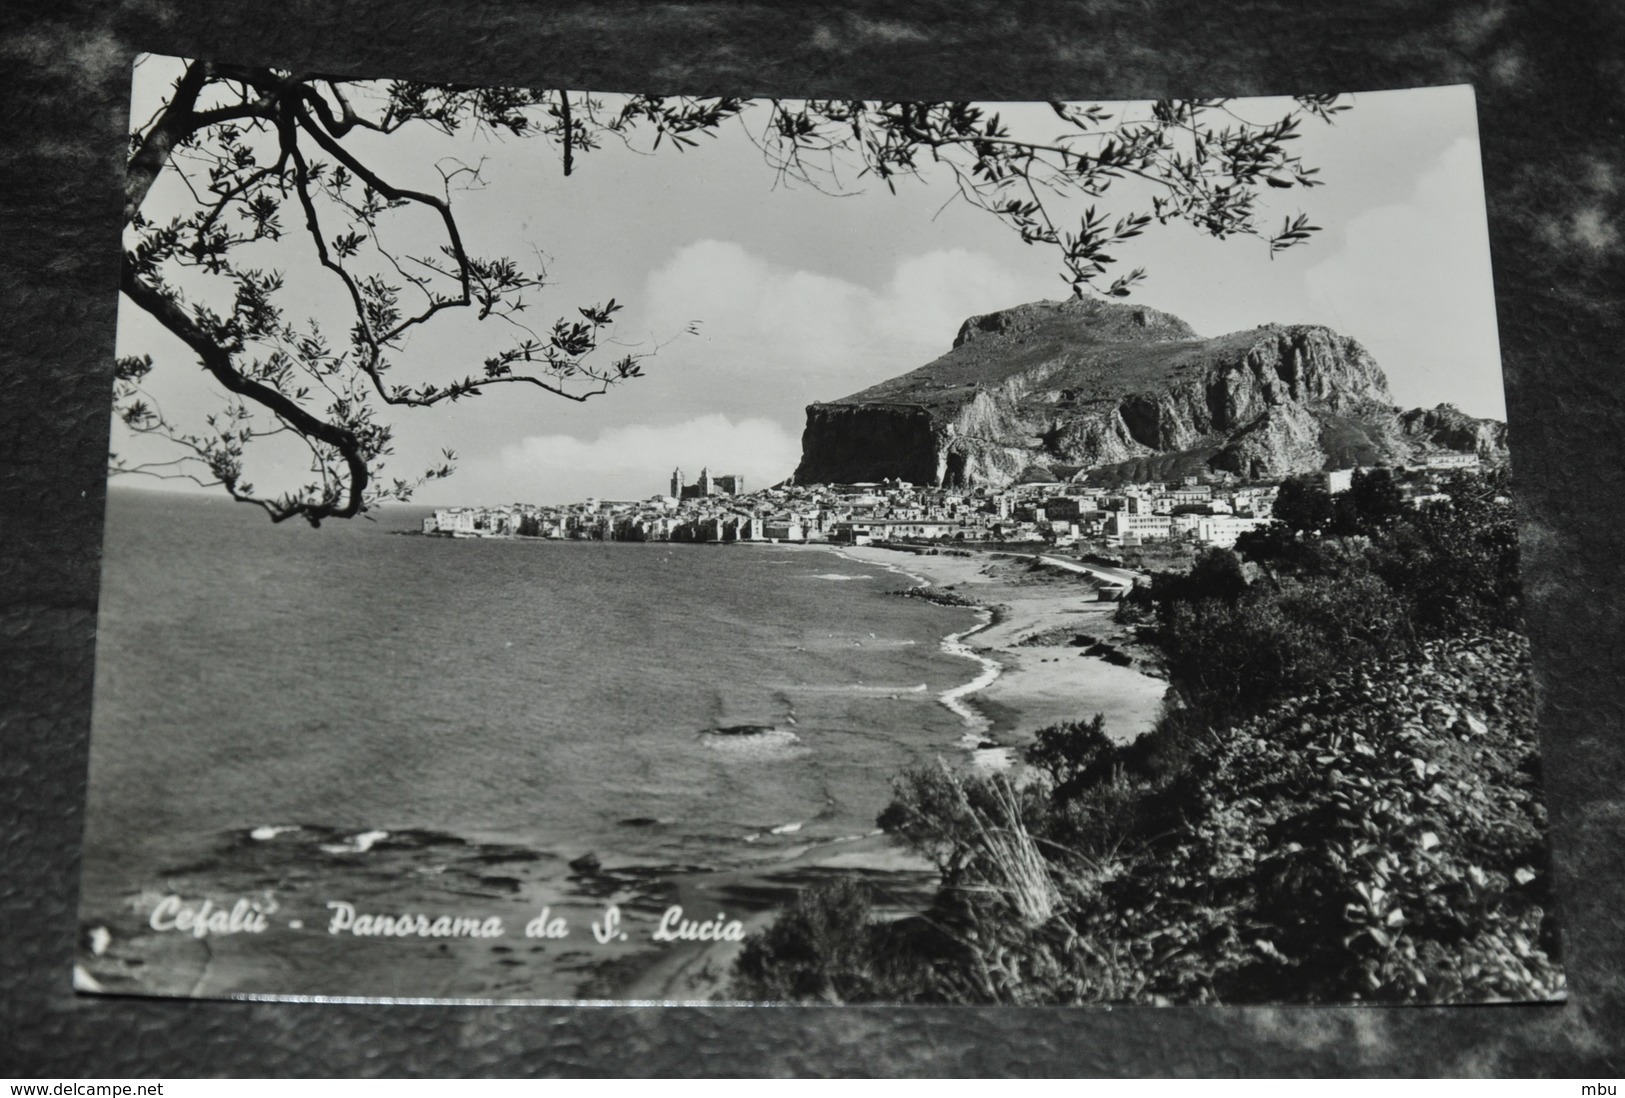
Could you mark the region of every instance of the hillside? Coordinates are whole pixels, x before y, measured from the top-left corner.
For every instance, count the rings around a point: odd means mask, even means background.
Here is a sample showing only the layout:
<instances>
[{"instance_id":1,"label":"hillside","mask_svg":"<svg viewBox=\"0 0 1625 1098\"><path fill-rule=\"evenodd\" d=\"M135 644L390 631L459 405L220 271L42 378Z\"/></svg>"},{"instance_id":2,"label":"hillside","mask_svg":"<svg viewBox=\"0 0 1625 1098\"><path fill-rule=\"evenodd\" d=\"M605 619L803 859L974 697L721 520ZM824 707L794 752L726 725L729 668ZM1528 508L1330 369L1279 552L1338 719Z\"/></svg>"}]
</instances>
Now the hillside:
<instances>
[{"instance_id":1,"label":"hillside","mask_svg":"<svg viewBox=\"0 0 1625 1098\"><path fill-rule=\"evenodd\" d=\"M808 406L799 483L862 482L893 478L929 485L1004 485L1024 479L1121 478L1128 469L1164 474L1226 471L1250 478L1276 477L1326 468L1395 463L1440 449L1496 457L1505 449L1502 425L1466 416L1450 406L1405 413L1394 407L1384 372L1358 342L1323 327L1271 325L1204 340L1177 317L1143 306L1078 300L1027 304L965 321L951 350L929 364L839 400Z\"/></svg>"},{"instance_id":2,"label":"hillside","mask_svg":"<svg viewBox=\"0 0 1625 1098\"><path fill-rule=\"evenodd\" d=\"M1470 1003L1562 999L1566 993L1551 899L1525 640L1515 634L1498 633L1427 643L1412 657L1359 666L1232 729L1200 740L1185 772L1161 785L1134 779L1133 747L1102 747L1089 786L1070 794L1041 785L1018 798L995 776L921 772L905 787L904 832L921 842L952 842L924 824L933 803L959 804L959 820L981 819L985 831L961 834L966 867L926 916L894 922L870 919L860 889L815 893L746 951L736 972L742 995L768 999L1017 1003ZM1033 873L1018 875L988 834L1032 835ZM1077 824L1114 833L1105 850L1080 856ZM1044 902L1025 920L1019 902L1036 903Z\"/></svg>"}]
</instances>

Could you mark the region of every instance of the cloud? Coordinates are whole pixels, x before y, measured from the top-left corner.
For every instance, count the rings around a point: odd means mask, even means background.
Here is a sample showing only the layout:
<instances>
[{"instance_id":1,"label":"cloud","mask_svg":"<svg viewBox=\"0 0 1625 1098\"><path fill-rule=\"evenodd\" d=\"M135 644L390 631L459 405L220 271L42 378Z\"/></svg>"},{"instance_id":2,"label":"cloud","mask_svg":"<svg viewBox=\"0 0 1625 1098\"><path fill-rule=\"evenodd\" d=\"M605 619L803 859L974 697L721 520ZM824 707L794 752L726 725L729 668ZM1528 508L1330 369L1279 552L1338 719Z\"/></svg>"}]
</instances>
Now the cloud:
<instances>
[{"instance_id":1,"label":"cloud","mask_svg":"<svg viewBox=\"0 0 1625 1098\"><path fill-rule=\"evenodd\" d=\"M879 322L892 330L896 338L939 354L948 349L962 322L969 317L1051 296L1064 289L1063 283L1052 274L1041 280L1020 276L983 255L956 248L901 260L877 305Z\"/></svg>"},{"instance_id":2,"label":"cloud","mask_svg":"<svg viewBox=\"0 0 1625 1098\"><path fill-rule=\"evenodd\" d=\"M948 350L961 322L969 316L1040 298L1054 291L1050 284L1012 271L986 255L956 247L898 259L886 284L878 289L811 271L775 265L732 242L709 239L687 244L649 275L644 300L645 318L653 331L676 331L697 322L699 336L674 343L672 350L713 379L770 368L817 378L827 400L920 366Z\"/></svg>"},{"instance_id":3,"label":"cloud","mask_svg":"<svg viewBox=\"0 0 1625 1098\"><path fill-rule=\"evenodd\" d=\"M1505 416L1478 140L1462 137L1449 146L1421 177L1409 201L1370 209L1347 223L1340 250L1304 273L1308 292L1346 330L1357 332L1387 373L1397 401L1407 405L1429 405L1448 400L1477 415Z\"/></svg>"},{"instance_id":4,"label":"cloud","mask_svg":"<svg viewBox=\"0 0 1625 1098\"><path fill-rule=\"evenodd\" d=\"M423 490L424 503L565 502L587 497L637 500L664 491L675 465L691 479L705 466L714 474L738 474L753 488L775 483L792 473L800 458L801 412L808 402L838 398L922 365L949 349L965 317L1041 297L1049 284L1028 282L985 255L955 247L897 259L877 287L771 262L734 242L709 239L684 244L648 275L645 291L633 296L624 329L664 339L696 322L699 333L670 341L649 362L649 378L601 402L568 411L577 421L572 430L536 434L499 446L501 436L453 439L464 457L454 479Z\"/></svg>"},{"instance_id":5,"label":"cloud","mask_svg":"<svg viewBox=\"0 0 1625 1098\"><path fill-rule=\"evenodd\" d=\"M457 474L459 496L493 503L514 496L528 502L567 502L591 496L637 500L665 492L673 467L680 467L691 482L704 466L714 474L741 474L750 489L779 482L793 471L800 457L800 442L771 420L752 418L735 422L720 414L707 414L672 425L637 424L604 429L591 441L564 434L530 436L505 446L493 457L470 462Z\"/></svg>"}]
</instances>

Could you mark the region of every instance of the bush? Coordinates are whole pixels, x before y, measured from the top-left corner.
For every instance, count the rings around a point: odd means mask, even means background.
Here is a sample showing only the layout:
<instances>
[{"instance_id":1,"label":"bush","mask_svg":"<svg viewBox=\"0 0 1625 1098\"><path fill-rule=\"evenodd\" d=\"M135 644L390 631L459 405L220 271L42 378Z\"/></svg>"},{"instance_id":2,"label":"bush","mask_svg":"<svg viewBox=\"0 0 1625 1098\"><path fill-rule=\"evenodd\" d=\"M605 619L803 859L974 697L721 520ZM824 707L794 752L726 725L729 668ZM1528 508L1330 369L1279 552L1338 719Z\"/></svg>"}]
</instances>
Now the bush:
<instances>
[{"instance_id":1,"label":"bush","mask_svg":"<svg viewBox=\"0 0 1625 1098\"><path fill-rule=\"evenodd\" d=\"M1248 586L1236 555L1220 549L1205 553L1188 575L1158 575L1149 589L1137 590L1127 615L1154 612L1172 683L1195 712L1217 726L1242 719L1352 663L1403 654L1421 640L1518 626L1522 618L1516 535L1502 474L1460 474L1444 485L1445 498L1412 511L1386 469L1356 473L1351 490L1332 497L1310 477L1284 482L1276 504L1277 523L1237 539L1241 555L1264 568L1265 578Z\"/></svg>"},{"instance_id":2,"label":"bush","mask_svg":"<svg viewBox=\"0 0 1625 1098\"><path fill-rule=\"evenodd\" d=\"M1088 722L1069 722L1040 729L1035 736L1035 742L1024 751L1025 760L1048 775L1056 789L1056 795L1064 799L1076 793L1086 781L1096 781L1098 768L1112 758L1114 746L1104 731L1104 716L1098 713Z\"/></svg>"},{"instance_id":3,"label":"bush","mask_svg":"<svg viewBox=\"0 0 1625 1098\"><path fill-rule=\"evenodd\" d=\"M934 910L919 920L876 926L851 898L810 896L751 947L740 971L748 992L771 998L1034 1002L1133 1001L1459 1002L1550 997L1563 989L1553 928L1525 640L1513 633L1423 642L1413 654L1355 665L1226 728L1174 731L1189 713L1174 709L1160 731L1129 745L1112 745L1097 719L1047 728L1031 750L1039 778L1018 790L1005 779L933 768L906 774L881 822L938 860L944 881ZM1158 770L1146 764L1157 739L1176 738L1186 752L1183 766Z\"/></svg>"},{"instance_id":4,"label":"bush","mask_svg":"<svg viewBox=\"0 0 1625 1098\"><path fill-rule=\"evenodd\" d=\"M849 879L842 879L802 891L787 911L764 932L748 939L735 965L736 990L745 997L760 1001L820 1001L836 1003L874 998L877 990L870 938L870 900L866 887Z\"/></svg>"},{"instance_id":5,"label":"bush","mask_svg":"<svg viewBox=\"0 0 1625 1098\"><path fill-rule=\"evenodd\" d=\"M939 767L902 774L880 825L937 863L943 883L929 917L877 927L850 896L809 897L747 951L746 985L786 997L1035 1002L1166 1001L1456 1002L1554 997L1564 986L1552 921L1526 640L1510 630L1520 619L1515 536L1499 476L1456 478L1444 501L1410 512L1388 477L1357 475L1353 491L1329 498L1308 480L1283 489L1286 521L1237 542L1263 576L1249 584L1235 553L1205 552L1187 576L1161 575L1123 600L1119 615L1155 618L1172 685L1157 727L1131 744L1113 744L1100 716L1041 729L1024 757L1037 773L1027 783Z\"/></svg>"},{"instance_id":6,"label":"bush","mask_svg":"<svg viewBox=\"0 0 1625 1098\"><path fill-rule=\"evenodd\" d=\"M969 908L997 907L1002 915L1024 925L1035 925L1050 917L1058 896L1045 859L1039 851L1029 821L1043 816L1041 790L1017 790L1002 774L956 773L940 762L938 766L908 770L893 783L894 799L878 818L879 825L937 864L945 892L954 894L958 906Z\"/></svg>"},{"instance_id":7,"label":"bush","mask_svg":"<svg viewBox=\"0 0 1625 1098\"><path fill-rule=\"evenodd\" d=\"M1405 606L1381 580L1368 572L1352 571L1348 574L1256 585L1233 604L1215 598L1162 604L1162 640L1171 681L1182 688L1192 708L1211 723L1220 725L1259 711L1276 700L1322 680L1351 663L1401 652L1411 636Z\"/></svg>"},{"instance_id":8,"label":"bush","mask_svg":"<svg viewBox=\"0 0 1625 1098\"><path fill-rule=\"evenodd\" d=\"M1456 486L1457 497L1428 505L1409 522L1398 526L1374 549L1374 567L1390 586L1411 604L1417 630L1421 635L1437 637L1477 630L1520 627L1523 618L1517 539L1511 504L1487 487L1467 482Z\"/></svg>"}]
</instances>

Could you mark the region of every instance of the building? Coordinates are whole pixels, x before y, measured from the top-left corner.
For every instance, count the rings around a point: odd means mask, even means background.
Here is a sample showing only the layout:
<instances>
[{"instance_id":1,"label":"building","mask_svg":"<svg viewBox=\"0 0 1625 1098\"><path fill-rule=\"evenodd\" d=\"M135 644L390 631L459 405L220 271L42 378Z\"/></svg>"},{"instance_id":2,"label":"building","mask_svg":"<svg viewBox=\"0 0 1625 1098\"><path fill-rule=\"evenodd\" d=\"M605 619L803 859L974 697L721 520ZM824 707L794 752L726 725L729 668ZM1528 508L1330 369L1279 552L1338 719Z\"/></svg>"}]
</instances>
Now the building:
<instances>
[{"instance_id":1,"label":"building","mask_svg":"<svg viewBox=\"0 0 1625 1098\"><path fill-rule=\"evenodd\" d=\"M1477 468L1482 462L1477 454L1461 453L1434 453L1427 456L1424 460L1424 467L1430 469L1458 469Z\"/></svg>"},{"instance_id":2,"label":"building","mask_svg":"<svg viewBox=\"0 0 1625 1098\"><path fill-rule=\"evenodd\" d=\"M805 528L799 519L792 515L779 515L766 520L763 526L763 536L770 540L785 542L798 542L806 540Z\"/></svg>"},{"instance_id":3,"label":"building","mask_svg":"<svg viewBox=\"0 0 1625 1098\"><path fill-rule=\"evenodd\" d=\"M1209 545L1224 548L1233 547L1241 533L1255 529L1265 524L1266 520L1225 515L1200 516L1196 531L1198 540Z\"/></svg>"},{"instance_id":4,"label":"building","mask_svg":"<svg viewBox=\"0 0 1625 1098\"><path fill-rule=\"evenodd\" d=\"M1172 534L1173 520L1169 514L1146 514L1123 511L1113 513L1108 526L1109 535L1125 541L1167 540Z\"/></svg>"},{"instance_id":5,"label":"building","mask_svg":"<svg viewBox=\"0 0 1625 1098\"><path fill-rule=\"evenodd\" d=\"M871 540L894 540L898 539L939 540L952 538L975 531L956 520L937 520L873 518L869 519L854 519L835 523L831 535L832 540L864 544Z\"/></svg>"},{"instance_id":6,"label":"building","mask_svg":"<svg viewBox=\"0 0 1625 1098\"><path fill-rule=\"evenodd\" d=\"M765 541L763 520L759 516L751 515L732 515L723 520L721 541Z\"/></svg>"},{"instance_id":7,"label":"building","mask_svg":"<svg viewBox=\"0 0 1625 1098\"><path fill-rule=\"evenodd\" d=\"M1265 486L1261 487L1239 488L1233 492L1234 510L1238 512L1249 512L1253 517L1268 518L1272 513L1274 500L1278 492L1277 486Z\"/></svg>"},{"instance_id":8,"label":"building","mask_svg":"<svg viewBox=\"0 0 1625 1098\"><path fill-rule=\"evenodd\" d=\"M685 485L681 468L675 468L670 479L671 496L677 500L704 498L719 495L737 496L745 494L745 481L742 476L729 474L713 478L709 473L708 468L703 468L695 485Z\"/></svg>"},{"instance_id":9,"label":"building","mask_svg":"<svg viewBox=\"0 0 1625 1098\"><path fill-rule=\"evenodd\" d=\"M444 534L472 536L475 532L476 513L473 509L453 508L451 509L438 509L429 517L424 519L422 531L426 534Z\"/></svg>"},{"instance_id":10,"label":"building","mask_svg":"<svg viewBox=\"0 0 1625 1098\"><path fill-rule=\"evenodd\" d=\"M1045 518L1053 522L1076 522L1083 513L1095 510L1093 498L1074 496L1052 496L1043 502L1042 511Z\"/></svg>"}]
</instances>

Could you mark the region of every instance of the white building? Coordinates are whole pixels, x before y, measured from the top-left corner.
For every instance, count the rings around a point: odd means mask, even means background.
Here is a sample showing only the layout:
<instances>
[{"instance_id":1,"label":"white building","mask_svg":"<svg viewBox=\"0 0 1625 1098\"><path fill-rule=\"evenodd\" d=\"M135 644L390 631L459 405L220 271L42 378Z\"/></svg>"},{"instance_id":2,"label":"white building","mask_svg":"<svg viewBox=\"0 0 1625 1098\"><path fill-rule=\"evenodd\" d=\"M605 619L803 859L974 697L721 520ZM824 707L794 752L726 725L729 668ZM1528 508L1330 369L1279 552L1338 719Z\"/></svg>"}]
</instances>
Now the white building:
<instances>
[{"instance_id":1,"label":"white building","mask_svg":"<svg viewBox=\"0 0 1625 1098\"><path fill-rule=\"evenodd\" d=\"M1251 518L1244 518L1231 515L1214 515L1210 516L1198 516L1197 533L1198 540L1208 545L1225 548L1233 547L1241 533L1255 529L1266 524L1266 520Z\"/></svg>"},{"instance_id":2,"label":"white building","mask_svg":"<svg viewBox=\"0 0 1625 1098\"><path fill-rule=\"evenodd\" d=\"M804 541L806 537L805 529L800 521L794 516L776 516L765 521L763 525L763 534L767 539L785 542L797 542Z\"/></svg>"},{"instance_id":3,"label":"white building","mask_svg":"<svg viewBox=\"0 0 1625 1098\"><path fill-rule=\"evenodd\" d=\"M1147 541L1168 539L1172 533L1172 516L1165 514L1150 514L1123 511L1112 513L1108 528L1108 535L1123 540Z\"/></svg>"},{"instance_id":4,"label":"white building","mask_svg":"<svg viewBox=\"0 0 1625 1098\"><path fill-rule=\"evenodd\" d=\"M431 516L423 520L423 533L435 533L473 535L476 530L477 512L471 509L460 508L436 509Z\"/></svg>"}]
</instances>

